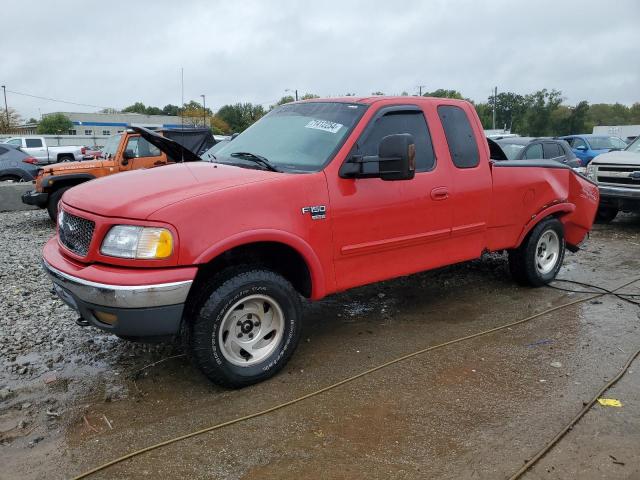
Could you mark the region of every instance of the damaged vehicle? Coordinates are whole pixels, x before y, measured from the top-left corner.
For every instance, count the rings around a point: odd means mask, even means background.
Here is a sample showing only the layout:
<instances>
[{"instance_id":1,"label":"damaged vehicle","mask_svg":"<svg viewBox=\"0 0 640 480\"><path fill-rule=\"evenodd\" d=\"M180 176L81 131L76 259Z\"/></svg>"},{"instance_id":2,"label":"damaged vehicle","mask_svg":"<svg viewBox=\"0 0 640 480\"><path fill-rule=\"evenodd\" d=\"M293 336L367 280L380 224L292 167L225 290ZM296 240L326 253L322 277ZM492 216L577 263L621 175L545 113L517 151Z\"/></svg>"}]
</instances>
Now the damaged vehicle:
<instances>
[{"instance_id":1,"label":"damaged vehicle","mask_svg":"<svg viewBox=\"0 0 640 480\"><path fill-rule=\"evenodd\" d=\"M599 199L597 186L557 160L493 160L476 111L467 101L442 98L379 97L318 99L281 105L215 152L212 162L188 162L98 179L67 191L60 200L57 233L44 247L43 262L58 295L79 314L78 325L93 326L127 339L182 338L199 369L214 383L237 388L265 380L281 370L296 349L302 326L301 299L317 300L342 290L478 258L485 252L508 251L510 270L516 282L536 287L552 282L561 267L566 249L575 251L591 229ZM171 148L172 141L142 129L138 133L157 148Z\"/></svg>"}]
</instances>

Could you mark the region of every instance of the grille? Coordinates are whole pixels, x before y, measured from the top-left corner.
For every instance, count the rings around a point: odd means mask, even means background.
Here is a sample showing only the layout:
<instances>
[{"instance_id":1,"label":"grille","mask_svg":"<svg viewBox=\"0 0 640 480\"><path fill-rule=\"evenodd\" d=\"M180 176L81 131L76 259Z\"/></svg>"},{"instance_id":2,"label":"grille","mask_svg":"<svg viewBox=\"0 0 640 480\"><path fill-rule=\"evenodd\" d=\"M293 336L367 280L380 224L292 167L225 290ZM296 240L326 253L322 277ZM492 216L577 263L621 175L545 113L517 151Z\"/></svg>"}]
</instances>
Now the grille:
<instances>
[{"instance_id":1,"label":"grille","mask_svg":"<svg viewBox=\"0 0 640 480\"><path fill-rule=\"evenodd\" d=\"M601 165L597 167L597 179L599 183L628 186L633 187L640 187L640 172L640 166L605 166Z\"/></svg>"},{"instance_id":2,"label":"grille","mask_svg":"<svg viewBox=\"0 0 640 480\"><path fill-rule=\"evenodd\" d=\"M95 222L70 214L71 213L60 211L62 218L59 222L59 235L60 241L64 246L77 255L83 256L87 255L92 238L95 226Z\"/></svg>"}]
</instances>

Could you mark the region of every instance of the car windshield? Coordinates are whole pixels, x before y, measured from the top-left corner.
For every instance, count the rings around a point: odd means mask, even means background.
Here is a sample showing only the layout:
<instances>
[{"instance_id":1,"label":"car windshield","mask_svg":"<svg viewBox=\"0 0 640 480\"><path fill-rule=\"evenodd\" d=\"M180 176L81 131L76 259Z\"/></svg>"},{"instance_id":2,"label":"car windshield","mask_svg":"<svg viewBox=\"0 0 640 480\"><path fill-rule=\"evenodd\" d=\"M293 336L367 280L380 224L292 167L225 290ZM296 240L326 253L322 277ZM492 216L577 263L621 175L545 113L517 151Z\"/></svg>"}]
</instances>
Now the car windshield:
<instances>
[{"instance_id":1,"label":"car windshield","mask_svg":"<svg viewBox=\"0 0 640 480\"><path fill-rule=\"evenodd\" d=\"M626 143L621 139L617 137L592 137L588 139L588 140L593 150L608 149L623 149L627 147Z\"/></svg>"},{"instance_id":2,"label":"car windshield","mask_svg":"<svg viewBox=\"0 0 640 480\"><path fill-rule=\"evenodd\" d=\"M367 107L363 105L334 102L309 102L303 103L286 104L276 108L234 139L223 146L215 154L216 162L240 165L250 165L249 154L260 156L266 159L280 171L317 171L321 169L342 144Z\"/></svg>"},{"instance_id":3,"label":"car windshield","mask_svg":"<svg viewBox=\"0 0 640 480\"><path fill-rule=\"evenodd\" d=\"M632 143L627 146L626 150L635 153L640 153L640 136L638 136Z\"/></svg>"},{"instance_id":4,"label":"car windshield","mask_svg":"<svg viewBox=\"0 0 640 480\"><path fill-rule=\"evenodd\" d=\"M524 149L526 145L515 143L508 143L498 142L500 146L509 160L512 160L516 158L520 152Z\"/></svg>"},{"instance_id":5,"label":"car windshield","mask_svg":"<svg viewBox=\"0 0 640 480\"><path fill-rule=\"evenodd\" d=\"M115 155L117 151L118 146L119 146L122 135L118 134L108 137L102 151L104 158L109 158Z\"/></svg>"}]
</instances>

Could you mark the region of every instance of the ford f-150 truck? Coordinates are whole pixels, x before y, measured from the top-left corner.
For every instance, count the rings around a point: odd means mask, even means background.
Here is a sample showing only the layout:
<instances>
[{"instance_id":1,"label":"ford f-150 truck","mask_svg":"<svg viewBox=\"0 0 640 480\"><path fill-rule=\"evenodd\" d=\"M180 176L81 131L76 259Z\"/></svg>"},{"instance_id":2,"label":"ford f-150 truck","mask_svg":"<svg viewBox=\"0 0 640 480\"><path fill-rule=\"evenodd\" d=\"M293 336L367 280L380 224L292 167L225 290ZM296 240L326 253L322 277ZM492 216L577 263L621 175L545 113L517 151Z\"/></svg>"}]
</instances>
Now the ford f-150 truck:
<instances>
[{"instance_id":1,"label":"ford f-150 truck","mask_svg":"<svg viewBox=\"0 0 640 480\"><path fill-rule=\"evenodd\" d=\"M614 151L599 155L586 167L586 175L598 183L600 194L600 205L596 217L599 222L606 223L613 221L617 215L619 211L631 211L640 212L640 136L622 151Z\"/></svg>"},{"instance_id":2,"label":"ford f-150 truck","mask_svg":"<svg viewBox=\"0 0 640 480\"><path fill-rule=\"evenodd\" d=\"M123 133L114 135L108 138L102 150L102 158L88 161L76 162L66 162L46 167L39 172L35 180L35 189L22 195L22 203L47 208L51 220L56 220L58 203L64 192L75 186L93 179L137 169L143 169L166 165L170 163L184 161L185 152L189 160L193 159L192 150L200 151L210 147L215 143L210 129L190 128L159 131L167 138L172 138L182 145L177 145L173 142L167 143L157 136L153 136L159 144L160 148L141 137L139 132L143 130L149 134L151 133L138 127L131 127ZM201 160L198 156L194 160Z\"/></svg>"},{"instance_id":3,"label":"ford f-150 truck","mask_svg":"<svg viewBox=\"0 0 640 480\"><path fill-rule=\"evenodd\" d=\"M81 161L86 150L84 146L52 146L48 145L45 137L39 136L27 136L25 137L12 137L5 140L4 143L10 144L20 148L24 152L37 159L39 165L44 165L61 162L72 161Z\"/></svg>"},{"instance_id":4,"label":"ford f-150 truck","mask_svg":"<svg viewBox=\"0 0 640 480\"><path fill-rule=\"evenodd\" d=\"M196 363L213 382L237 388L266 379L284 367L297 345L301 327L301 296L315 301L337 291L481 257L483 252L508 251L511 274L520 283L539 287L553 280L561 266L566 248L576 250L591 228L599 200L597 185L555 160L491 161L489 145L473 106L465 101L435 98L383 97L303 101L279 106L217 152L211 162L190 162L99 179L67 191L60 202L57 235L43 247L44 266L59 296L80 315L80 325L92 325L126 338L169 336L184 338Z\"/></svg>"}]
</instances>

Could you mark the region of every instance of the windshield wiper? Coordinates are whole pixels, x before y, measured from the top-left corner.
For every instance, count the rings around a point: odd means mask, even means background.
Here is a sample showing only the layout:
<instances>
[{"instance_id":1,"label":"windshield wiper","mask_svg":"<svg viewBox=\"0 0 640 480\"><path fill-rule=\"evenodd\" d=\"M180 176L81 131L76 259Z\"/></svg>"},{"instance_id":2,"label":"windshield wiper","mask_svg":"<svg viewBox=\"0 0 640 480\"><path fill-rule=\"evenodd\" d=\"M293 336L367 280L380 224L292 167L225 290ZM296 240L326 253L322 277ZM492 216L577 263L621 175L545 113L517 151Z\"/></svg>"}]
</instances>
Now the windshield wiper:
<instances>
[{"instance_id":1,"label":"windshield wiper","mask_svg":"<svg viewBox=\"0 0 640 480\"><path fill-rule=\"evenodd\" d=\"M266 158L260 155L255 154L250 152L235 152L230 154L231 157L242 158L242 159L252 161L263 166L266 169L275 172L279 172L281 171Z\"/></svg>"}]
</instances>

